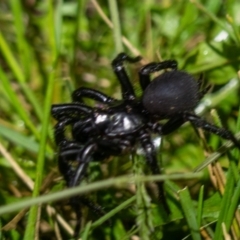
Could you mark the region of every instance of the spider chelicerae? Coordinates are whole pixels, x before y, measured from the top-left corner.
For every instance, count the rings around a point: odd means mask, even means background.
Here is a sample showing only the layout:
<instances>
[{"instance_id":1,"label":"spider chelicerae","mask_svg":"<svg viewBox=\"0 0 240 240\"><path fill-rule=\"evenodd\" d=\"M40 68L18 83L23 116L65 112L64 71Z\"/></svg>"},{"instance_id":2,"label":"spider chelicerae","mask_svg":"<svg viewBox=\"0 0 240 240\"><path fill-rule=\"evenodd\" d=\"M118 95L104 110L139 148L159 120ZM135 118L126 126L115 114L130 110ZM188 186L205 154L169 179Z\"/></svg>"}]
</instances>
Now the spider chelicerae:
<instances>
[{"instance_id":1,"label":"spider chelicerae","mask_svg":"<svg viewBox=\"0 0 240 240\"><path fill-rule=\"evenodd\" d=\"M107 95L99 91L93 89L81 87L74 91L72 95L72 102L68 103L52 105L52 115L57 121L55 128L55 140L58 147L58 162L59 168L69 188L78 185L84 177L90 161L100 161L112 156L118 156L125 153L131 153L135 148L136 144L140 144L151 172L155 175L161 174L161 170L152 137L153 133L162 136L169 134L177 129L186 122L190 122L193 126L215 134L225 139L230 139L240 150L240 144L231 132L225 129L216 126L208 122L196 115L193 111L207 90L207 88L201 90L201 80L196 80L189 74L183 71L177 70L177 61L171 60L160 62L153 62L143 66L139 71L139 80L142 91L142 96L136 96L135 92L124 67L124 61L132 63L139 61L140 57L133 58L124 53L120 53L112 62L113 69L121 86L122 99L118 100ZM80 229L81 210L80 209L82 203L88 206L97 212L102 213L101 207L95 204L83 197L73 197L70 202L77 215L77 223L75 231L76 236ZM160 203L162 203L167 212L170 212L164 195L163 182L157 182ZM101 104L97 107L93 107L89 106L84 103L84 98L92 99ZM160 70L167 70L151 80L149 75ZM70 126L71 128L71 138L66 138L65 129ZM165 123L160 122L165 119Z\"/></svg>"}]
</instances>

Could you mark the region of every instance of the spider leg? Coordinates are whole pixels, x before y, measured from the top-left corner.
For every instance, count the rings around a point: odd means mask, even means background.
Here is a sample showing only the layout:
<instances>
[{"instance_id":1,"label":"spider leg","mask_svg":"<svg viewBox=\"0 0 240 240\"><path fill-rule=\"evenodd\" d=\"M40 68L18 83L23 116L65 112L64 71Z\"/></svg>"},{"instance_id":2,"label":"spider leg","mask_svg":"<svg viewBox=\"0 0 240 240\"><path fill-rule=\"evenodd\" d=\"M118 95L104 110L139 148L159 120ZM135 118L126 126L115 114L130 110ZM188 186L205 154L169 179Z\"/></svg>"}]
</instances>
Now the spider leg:
<instances>
[{"instance_id":1,"label":"spider leg","mask_svg":"<svg viewBox=\"0 0 240 240\"><path fill-rule=\"evenodd\" d=\"M94 154L97 149L97 145L93 143L89 143L84 146L78 153L76 159L76 161L78 164L74 173L74 175L72 179L71 178L70 187L72 187L77 186L84 176L89 163L92 159L92 155ZM88 206L100 215L103 213L102 208L98 205L96 205L90 201L86 198L77 196L78 197L71 197L70 202L72 207L76 213L76 217L77 221L75 228L74 235L76 238L78 235L80 230L82 213L81 212L81 203Z\"/></svg>"},{"instance_id":2,"label":"spider leg","mask_svg":"<svg viewBox=\"0 0 240 240\"><path fill-rule=\"evenodd\" d=\"M185 121L190 121L192 125L198 128L202 128L204 130L215 134L225 139L230 140L233 142L236 147L240 149L240 144L238 141L231 132L223 128L220 128L210 123L209 123L203 119L194 114L186 112L185 114L184 112L184 117Z\"/></svg>"},{"instance_id":3,"label":"spider leg","mask_svg":"<svg viewBox=\"0 0 240 240\"><path fill-rule=\"evenodd\" d=\"M199 92L199 99L202 99L204 96L212 87L213 86L209 85L207 86L202 90Z\"/></svg>"},{"instance_id":4,"label":"spider leg","mask_svg":"<svg viewBox=\"0 0 240 240\"><path fill-rule=\"evenodd\" d=\"M161 174L161 169L158 164L155 148L153 144L150 136L146 131L142 131L140 134L140 141L142 146L145 153L147 162L151 170L154 175L158 175ZM163 205L164 208L169 215L170 211L170 210L166 201L166 200L164 192L164 182L162 181L160 181L156 183L158 188L158 194L159 200Z\"/></svg>"},{"instance_id":5,"label":"spider leg","mask_svg":"<svg viewBox=\"0 0 240 240\"><path fill-rule=\"evenodd\" d=\"M201 73L197 81L199 92L199 99L202 99L206 93L210 90L212 86L210 85L209 85L205 87L204 88L204 83L203 74Z\"/></svg>"},{"instance_id":6,"label":"spider leg","mask_svg":"<svg viewBox=\"0 0 240 240\"><path fill-rule=\"evenodd\" d=\"M97 148L97 144L92 144L90 143L84 146L80 145L75 142L69 141L61 150L59 157L59 168L65 179L68 187L72 187L77 186L84 176L88 165L91 160L92 160L92 156L95 152ZM87 198L83 196L76 196L71 198L70 199L70 203L72 208L76 214L76 220L77 220L74 232L74 237L77 237L80 231L81 221L82 216L81 207L82 203L87 206L95 213L101 216L105 213L104 212L101 206L94 203ZM76 162L77 166L73 166L72 162Z\"/></svg>"},{"instance_id":7,"label":"spider leg","mask_svg":"<svg viewBox=\"0 0 240 240\"><path fill-rule=\"evenodd\" d=\"M65 127L72 122L72 121L71 117L70 119L66 119L56 124L55 129L55 139L60 148L59 150L58 161L58 165L59 169L65 180L68 187L71 185L71 182L74 177L75 170L74 169L71 164L71 160L74 161L82 147L77 145L77 143L69 141L65 138L64 131ZM76 213L77 223L75 233L78 233L80 230L80 220L82 216L81 210L80 207L80 201L78 201L78 197L74 197L70 199L70 203L72 207Z\"/></svg>"},{"instance_id":8,"label":"spider leg","mask_svg":"<svg viewBox=\"0 0 240 240\"><path fill-rule=\"evenodd\" d=\"M64 130L65 132L65 127L70 124L74 122L76 120L72 118L65 118L64 120L60 120L55 126L54 135L55 141L58 146L60 146L60 148L67 145L68 141L65 137Z\"/></svg>"},{"instance_id":9,"label":"spider leg","mask_svg":"<svg viewBox=\"0 0 240 240\"><path fill-rule=\"evenodd\" d=\"M203 73L201 73L197 81L198 85L198 88L201 89L203 87L204 81Z\"/></svg>"},{"instance_id":10,"label":"spider leg","mask_svg":"<svg viewBox=\"0 0 240 240\"><path fill-rule=\"evenodd\" d=\"M92 159L92 156L95 152L97 148L97 144L88 144L85 146L77 144L79 143L69 141L65 143L64 147L60 148L59 157L58 156L59 162L59 169L63 175L65 179L68 186L69 187L73 187L77 186L84 176L89 163ZM76 167L72 166L71 162L76 162Z\"/></svg>"},{"instance_id":11,"label":"spider leg","mask_svg":"<svg viewBox=\"0 0 240 240\"><path fill-rule=\"evenodd\" d=\"M163 135L167 135L173 132L183 125L186 121L183 117L182 115L178 115L173 118L169 119L166 123L159 127L158 131Z\"/></svg>"},{"instance_id":12,"label":"spider leg","mask_svg":"<svg viewBox=\"0 0 240 240\"><path fill-rule=\"evenodd\" d=\"M89 163L92 159L92 155L94 154L97 149L97 144L91 143L86 145L85 145L81 151L79 153L76 159L76 162L78 162L78 165L76 169L74 178L71 184L71 186L76 186L83 177L86 171L86 169Z\"/></svg>"},{"instance_id":13,"label":"spider leg","mask_svg":"<svg viewBox=\"0 0 240 240\"><path fill-rule=\"evenodd\" d=\"M68 187L71 187L72 183L72 179L74 178L75 174L75 169L72 165L80 151L82 150L83 146L77 145L76 143L72 142L68 142L64 148L61 148L58 157L58 165L59 169L65 180Z\"/></svg>"},{"instance_id":14,"label":"spider leg","mask_svg":"<svg viewBox=\"0 0 240 240\"><path fill-rule=\"evenodd\" d=\"M183 117L183 116L179 114L179 115L174 116L174 118L170 118L166 123L162 124L158 122L153 122L148 123L149 128L155 133L158 133L160 135L167 135L173 132L186 122Z\"/></svg>"},{"instance_id":15,"label":"spider leg","mask_svg":"<svg viewBox=\"0 0 240 240\"><path fill-rule=\"evenodd\" d=\"M86 104L78 103L69 103L67 104L53 104L51 109L51 113L53 117L57 120L61 121L63 117L72 118L73 120L74 116L79 116L79 114L83 114L88 115L92 113L92 108L85 105Z\"/></svg>"},{"instance_id":16,"label":"spider leg","mask_svg":"<svg viewBox=\"0 0 240 240\"><path fill-rule=\"evenodd\" d=\"M157 125L158 128L153 129L160 134L165 135L169 134L177 129L186 122L189 121L194 127L201 128L206 131L213 133L225 139L230 140L233 142L236 147L240 149L240 144L239 142L234 136L231 132L226 129L218 127L208 122L196 115L188 112L186 112L173 118L168 121L163 125Z\"/></svg>"},{"instance_id":17,"label":"spider leg","mask_svg":"<svg viewBox=\"0 0 240 240\"><path fill-rule=\"evenodd\" d=\"M139 72L139 78L141 87L143 91L147 88L146 87L150 84L150 74L158 71L170 68L176 70L177 70L177 62L174 60L166 60L168 61L158 62L153 62L146 65L141 68Z\"/></svg>"},{"instance_id":18,"label":"spider leg","mask_svg":"<svg viewBox=\"0 0 240 240\"><path fill-rule=\"evenodd\" d=\"M115 73L121 85L123 99L128 100L132 100L136 98L134 90L132 84L131 84L124 67L123 64L124 61L129 61L127 62L133 63L138 61L142 58L140 57L132 58L126 54L124 53L120 53L112 62L112 66Z\"/></svg>"},{"instance_id":19,"label":"spider leg","mask_svg":"<svg viewBox=\"0 0 240 240\"><path fill-rule=\"evenodd\" d=\"M110 97L99 91L93 89L81 87L80 88L76 90L72 93L72 97L73 101L78 102L83 102L83 98L89 98L94 100L100 102L107 104L111 103L112 102L116 101L115 99Z\"/></svg>"},{"instance_id":20,"label":"spider leg","mask_svg":"<svg viewBox=\"0 0 240 240\"><path fill-rule=\"evenodd\" d=\"M58 166L60 171L64 177L65 180L68 187L70 186L70 184L71 180L74 175L75 172L71 165L71 161L75 160L77 155L81 149L84 147L82 146L76 142L68 140L65 136L64 131L65 131L65 127L70 124L75 120L71 118L67 118L63 120L58 122L55 126L55 130L54 132L55 136L55 141L56 143L59 147L58 162Z\"/></svg>"},{"instance_id":21,"label":"spider leg","mask_svg":"<svg viewBox=\"0 0 240 240\"><path fill-rule=\"evenodd\" d=\"M74 231L74 237L77 238L81 229L81 222L82 216L81 207L81 203L88 207L90 209L99 216L101 217L102 216L106 213L105 212L103 209L103 207L95 203L86 197L82 196L80 197L75 197L70 199L72 208L73 208L76 213L76 218L77 222ZM110 220L109 223L110 224L111 224Z\"/></svg>"}]
</instances>

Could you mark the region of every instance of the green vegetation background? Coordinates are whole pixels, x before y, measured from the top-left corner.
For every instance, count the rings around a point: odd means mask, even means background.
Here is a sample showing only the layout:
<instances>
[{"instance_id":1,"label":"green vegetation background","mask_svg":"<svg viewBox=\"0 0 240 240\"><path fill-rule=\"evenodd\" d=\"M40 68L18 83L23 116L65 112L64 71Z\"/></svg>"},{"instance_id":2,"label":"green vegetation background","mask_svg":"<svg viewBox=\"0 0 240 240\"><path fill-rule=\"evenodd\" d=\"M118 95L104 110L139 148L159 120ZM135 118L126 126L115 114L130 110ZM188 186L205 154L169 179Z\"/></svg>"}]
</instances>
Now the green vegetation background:
<instances>
[{"instance_id":1,"label":"green vegetation background","mask_svg":"<svg viewBox=\"0 0 240 240\"><path fill-rule=\"evenodd\" d=\"M198 77L203 73L206 85L212 85L211 93L206 95L197 109L198 114L220 126L224 126L235 133L239 132L240 124L238 116L240 98L238 72L240 68L240 2L236 0L220 1L187 1L155 0L133 1L59 0L55 1L1 0L0 5L0 203L0 239L72 239L75 216L68 204L69 197L73 194L84 193L104 207L106 215L101 218L84 207L81 239L167 239L240 239L240 228L239 212L235 214L240 199L239 158L238 151L234 150L220 156L214 152L225 142L218 137L194 131L190 124L186 124L174 133L164 138L159 153L165 175L158 177L165 180L167 197L172 214L168 218L155 198L153 181L142 156L119 156L102 163L90 163L88 176L81 186L71 190L64 190L65 184L58 171L53 133L54 121L50 115L51 104L71 102L71 91L81 86L97 89L120 99L120 89L111 67L111 61L121 50L133 56L140 55L144 58L140 64L127 66L130 77L138 94L141 95L138 80L137 71L141 64L169 59L177 59L180 68ZM226 182L215 187L212 181L213 177L204 166L217 159L221 164ZM225 153L231 144L227 142L222 149ZM199 170L200 174L192 172L197 166Z\"/></svg>"}]
</instances>

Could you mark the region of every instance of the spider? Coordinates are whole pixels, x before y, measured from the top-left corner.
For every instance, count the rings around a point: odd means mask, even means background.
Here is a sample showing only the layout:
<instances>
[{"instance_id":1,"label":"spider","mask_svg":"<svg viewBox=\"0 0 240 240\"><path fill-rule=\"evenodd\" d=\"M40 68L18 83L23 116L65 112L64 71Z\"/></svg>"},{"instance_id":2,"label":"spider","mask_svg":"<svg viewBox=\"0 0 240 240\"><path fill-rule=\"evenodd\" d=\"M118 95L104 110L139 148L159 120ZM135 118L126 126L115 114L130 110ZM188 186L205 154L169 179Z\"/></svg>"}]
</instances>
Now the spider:
<instances>
[{"instance_id":1,"label":"spider","mask_svg":"<svg viewBox=\"0 0 240 240\"><path fill-rule=\"evenodd\" d=\"M217 127L194 114L193 110L198 104L203 95L207 92L208 88L201 90L201 78L197 81L189 74L183 71L177 70L177 61L171 60L160 62L153 62L143 66L139 71L139 79L142 92L142 96L136 96L135 92L124 67L124 62L134 63L140 60L140 57L133 58L124 53L120 53L112 62L112 67L116 75L121 87L122 100L118 100L93 89L81 87L74 91L72 95L73 102L69 103L52 105L52 115L57 121L55 128L55 140L58 147L58 161L59 169L63 176L68 187L72 187L78 185L84 177L89 164L92 160L101 161L111 156L117 156L135 151L136 143L140 145L145 155L146 161L153 175L161 174L161 168L158 161L155 147L152 138L153 133L163 136L169 134L177 129L186 122L190 122L193 126L215 134L225 139L231 140L240 150L240 144L231 132L225 129ZM83 197L72 197L70 202L77 215L77 222L75 230L75 236L80 230L80 225L81 213L80 208L82 203L90 207L96 212L103 214L102 208ZM164 194L163 182L157 182L159 200L163 205L168 214L169 210ZM84 98L89 98L101 104L97 107L90 107L84 103ZM162 70L166 70L151 81L150 74ZM65 129L70 126L71 130L71 139L67 138L65 134ZM160 120L165 120L165 123L161 123Z\"/></svg>"}]
</instances>

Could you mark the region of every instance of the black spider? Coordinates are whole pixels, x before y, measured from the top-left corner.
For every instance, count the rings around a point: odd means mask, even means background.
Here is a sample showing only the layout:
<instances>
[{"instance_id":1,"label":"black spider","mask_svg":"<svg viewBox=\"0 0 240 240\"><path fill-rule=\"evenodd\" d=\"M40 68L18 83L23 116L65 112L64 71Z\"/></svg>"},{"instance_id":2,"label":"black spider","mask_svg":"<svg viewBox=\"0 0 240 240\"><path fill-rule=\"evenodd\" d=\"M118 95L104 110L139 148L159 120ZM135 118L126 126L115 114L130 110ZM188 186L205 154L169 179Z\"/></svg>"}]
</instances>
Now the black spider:
<instances>
[{"instance_id":1,"label":"black spider","mask_svg":"<svg viewBox=\"0 0 240 240\"><path fill-rule=\"evenodd\" d=\"M197 105L207 89L200 90L201 83L201 79L197 81L189 74L185 72L177 70L177 62L173 60L161 62L152 62L142 67L139 72L139 76L140 84L143 92L141 97L136 96L132 85L129 80L123 65L124 61L133 62L139 61L140 57L132 58L124 53L120 53L112 62L112 66L121 86L122 96L122 100L118 100L110 97L96 90L82 87L74 91L72 95L73 103L52 105L52 116L58 121L55 127L55 140L59 149L58 160L59 168L65 179L68 187L72 187L78 185L85 175L89 162L94 160L100 161L112 155L117 156L124 153L130 153L139 142L144 151L147 163L153 174L161 174L161 169L157 160L156 151L151 136L152 132L161 135L166 135L174 131L188 121L195 127L200 128L224 138L232 141L236 147L240 148L240 144L230 131L224 129L207 122L194 114L193 110ZM80 204L83 203L99 213L102 213L101 208L83 197L72 197L71 204L77 215L77 223L75 234L79 232L81 215ZM159 200L163 205L167 212L170 212L164 196L163 182L158 182ZM89 98L101 103L101 106L95 108L86 105L82 99ZM72 128L71 132L72 136L69 140L65 135L65 130L68 125ZM158 71L170 69L155 77L151 82L150 74ZM165 124L160 124L160 120L167 120Z\"/></svg>"}]
</instances>

